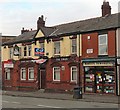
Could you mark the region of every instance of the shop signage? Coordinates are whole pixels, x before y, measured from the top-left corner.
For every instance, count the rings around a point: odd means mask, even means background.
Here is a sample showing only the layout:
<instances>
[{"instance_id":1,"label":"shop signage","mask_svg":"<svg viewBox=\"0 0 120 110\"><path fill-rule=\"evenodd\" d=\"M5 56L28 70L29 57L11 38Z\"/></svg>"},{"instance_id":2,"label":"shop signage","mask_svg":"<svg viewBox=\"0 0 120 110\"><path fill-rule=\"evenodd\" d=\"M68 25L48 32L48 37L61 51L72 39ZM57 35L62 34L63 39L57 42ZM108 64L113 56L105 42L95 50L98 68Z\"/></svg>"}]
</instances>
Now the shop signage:
<instances>
[{"instance_id":1,"label":"shop signage","mask_svg":"<svg viewBox=\"0 0 120 110\"><path fill-rule=\"evenodd\" d=\"M13 68L14 66L15 65L11 62L5 62L4 64L4 68Z\"/></svg>"},{"instance_id":2,"label":"shop signage","mask_svg":"<svg viewBox=\"0 0 120 110\"><path fill-rule=\"evenodd\" d=\"M87 49L86 53L88 54L93 53L93 49Z\"/></svg>"},{"instance_id":3,"label":"shop signage","mask_svg":"<svg viewBox=\"0 0 120 110\"><path fill-rule=\"evenodd\" d=\"M83 66L114 66L116 64L113 62L93 62L89 63L83 63Z\"/></svg>"},{"instance_id":4,"label":"shop signage","mask_svg":"<svg viewBox=\"0 0 120 110\"><path fill-rule=\"evenodd\" d=\"M35 56L39 56L44 55L44 48L35 48L34 50Z\"/></svg>"},{"instance_id":5,"label":"shop signage","mask_svg":"<svg viewBox=\"0 0 120 110\"><path fill-rule=\"evenodd\" d=\"M36 60L32 60L32 62L37 62L35 63L41 64L45 62L46 62L47 59L38 59Z\"/></svg>"},{"instance_id":6,"label":"shop signage","mask_svg":"<svg viewBox=\"0 0 120 110\"><path fill-rule=\"evenodd\" d=\"M14 52L13 50L14 56L19 56L20 52L19 53L19 48L16 44L14 47Z\"/></svg>"}]
</instances>

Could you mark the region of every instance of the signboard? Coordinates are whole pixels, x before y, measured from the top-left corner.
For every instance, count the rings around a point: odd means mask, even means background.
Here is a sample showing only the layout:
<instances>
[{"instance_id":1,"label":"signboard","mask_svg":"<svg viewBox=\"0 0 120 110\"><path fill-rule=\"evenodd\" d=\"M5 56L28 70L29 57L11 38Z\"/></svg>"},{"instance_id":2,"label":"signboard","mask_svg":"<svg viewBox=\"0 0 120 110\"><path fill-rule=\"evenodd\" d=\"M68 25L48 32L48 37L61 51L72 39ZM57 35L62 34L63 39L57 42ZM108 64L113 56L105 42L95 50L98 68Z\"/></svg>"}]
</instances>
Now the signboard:
<instances>
[{"instance_id":1,"label":"signboard","mask_svg":"<svg viewBox=\"0 0 120 110\"><path fill-rule=\"evenodd\" d=\"M37 62L35 63L41 64L45 62L46 62L47 59L38 59L36 60L32 60L32 62Z\"/></svg>"},{"instance_id":2,"label":"signboard","mask_svg":"<svg viewBox=\"0 0 120 110\"><path fill-rule=\"evenodd\" d=\"M35 56L43 56L44 54L44 48L35 48L34 50Z\"/></svg>"},{"instance_id":3,"label":"signboard","mask_svg":"<svg viewBox=\"0 0 120 110\"><path fill-rule=\"evenodd\" d=\"M5 63L4 66L4 68L13 68L14 66L14 64Z\"/></svg>"},{"instance_id":4,"label":"signboard","mask_svg":"<svg viewBox=\"0 0 120 110\"><path fill-rule=\"evenodd\" d=\"M87 49L86 53L88 54L93 53L93 49Z\"/></svg>"}]
</instances>

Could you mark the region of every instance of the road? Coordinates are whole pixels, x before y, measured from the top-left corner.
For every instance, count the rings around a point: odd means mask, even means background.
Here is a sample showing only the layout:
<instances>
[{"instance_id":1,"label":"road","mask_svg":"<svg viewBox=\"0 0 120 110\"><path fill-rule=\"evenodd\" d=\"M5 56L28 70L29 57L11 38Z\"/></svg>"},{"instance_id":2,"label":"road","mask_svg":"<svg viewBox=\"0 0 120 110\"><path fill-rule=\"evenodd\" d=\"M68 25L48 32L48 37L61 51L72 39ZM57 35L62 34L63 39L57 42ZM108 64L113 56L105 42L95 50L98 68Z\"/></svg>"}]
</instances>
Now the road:
<instances>
[{"instance_id":1,"label":"road","mask_svg":"<svg viewBox=\"0 0 120 110\"><path fill-rule=\"evenodd\" d=\"M118 105L116 104L106 103L90 102L76 101L68 100L64 100L48 99L40 98L24 97L19 97L9 96L3 95L2 98L2 108L118 108Z\"/></svg>"}]
</instances>

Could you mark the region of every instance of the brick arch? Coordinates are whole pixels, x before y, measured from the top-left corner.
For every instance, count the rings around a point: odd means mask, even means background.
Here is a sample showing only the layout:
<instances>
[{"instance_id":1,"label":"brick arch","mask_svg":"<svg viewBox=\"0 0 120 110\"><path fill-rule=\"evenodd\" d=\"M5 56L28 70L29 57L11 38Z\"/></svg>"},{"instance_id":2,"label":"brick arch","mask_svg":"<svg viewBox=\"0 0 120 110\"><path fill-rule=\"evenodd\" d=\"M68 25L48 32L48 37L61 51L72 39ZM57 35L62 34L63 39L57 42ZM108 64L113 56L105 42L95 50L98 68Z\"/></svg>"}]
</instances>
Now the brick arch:
<instances>
[{"instance_id":1,"label":"brick arch","mask_svg":"<svg viewBox=\"0 0 120 110\"><path fill-rule=\"evenodd\" d=\"M53 62L50 66L52 67L57 66L61 67L63 65L58 62Z\"/></svg>"},{"instance_id":2,"label":"brick arch","mask_svg":"<svg viewBox=\"0 0 120 110\"><path fill-rule=\"evenodd\" d=\"M68 65L69 67L73 66L77 66L78 67L79 66L79 62L72 62L68 63Z\"/></svg>"}]
</instances>

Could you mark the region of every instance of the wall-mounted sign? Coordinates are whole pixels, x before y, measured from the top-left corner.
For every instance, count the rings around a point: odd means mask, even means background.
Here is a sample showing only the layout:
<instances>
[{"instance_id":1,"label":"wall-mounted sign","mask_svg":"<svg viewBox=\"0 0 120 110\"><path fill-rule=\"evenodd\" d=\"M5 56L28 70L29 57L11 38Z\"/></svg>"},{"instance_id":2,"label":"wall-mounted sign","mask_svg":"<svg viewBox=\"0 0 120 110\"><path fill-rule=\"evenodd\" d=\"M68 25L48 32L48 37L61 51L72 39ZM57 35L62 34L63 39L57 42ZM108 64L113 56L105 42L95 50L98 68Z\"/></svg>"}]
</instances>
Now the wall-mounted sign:
<instances>
[{"instance_id":1,"label":"wall-mounted sign","mask_svg":"<svg viewBox=\"0 0 120 110\"><path fill-rule=\"evenodd\" d=\"M36 60L32 60L32 62L37 62L35 63L41 64L45 62L46 62L47 59L38 59Z\"/></svg>"},{"instance_id":2,"label":"wall-mounted sign","mask_svg":"<svg viewBox=\"0 0 120 110\"><path fill-rule=\"evenodd\" d=\"M43 56L44 54L44 48L35 48L34 50L35 56Z\"/></svg>"},{"instance_id":3,"label":"wall-mounted sign","mask_svg":"<svg viewBox=\"0 0 120 110\"><path fill-rule=\"evenodd\" d=\"M13 50L14 56L19 56L20 52L19 53L19 48L16 44L14 47L14 52Z\"/></svg>"},{"instance_id":4,"label":"wall-mounted sign","mask_svg":"<svg viewBox=\"0 0 120 110\"><path fill-rule=\"evenodd\" d=\"M88 54L93 53L93 49L87 49L86 52Z\"/></svg>"},{"instance_id":5,"label":"wall-mounted sign","mask_svg":"<svg viewBox=\"0 0 120 110\"><path fill-rule=\"evenodd\" d=\"M4 64L4 68L13 68L14 66L14 64L10 61L5 61Z\"/></svg>"}]
</instances>

